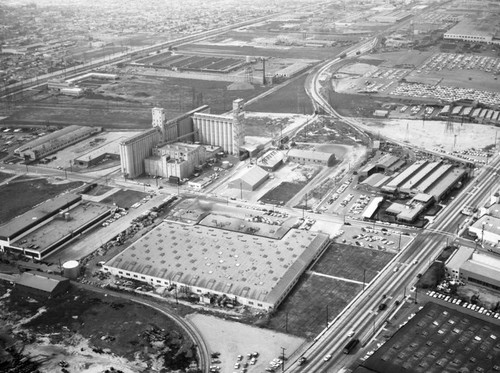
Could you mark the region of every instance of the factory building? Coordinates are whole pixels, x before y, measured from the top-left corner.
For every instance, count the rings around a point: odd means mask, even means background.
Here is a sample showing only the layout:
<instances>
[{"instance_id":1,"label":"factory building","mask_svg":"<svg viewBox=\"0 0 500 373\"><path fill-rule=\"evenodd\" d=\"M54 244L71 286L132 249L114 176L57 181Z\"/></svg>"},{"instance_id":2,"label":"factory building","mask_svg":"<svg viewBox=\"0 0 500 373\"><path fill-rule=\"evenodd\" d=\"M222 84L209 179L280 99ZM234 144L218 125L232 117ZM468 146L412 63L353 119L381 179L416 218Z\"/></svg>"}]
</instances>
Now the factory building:
<instances>
[{"instance_id":1,"label":"factory building","mask_svg":"<svg viewBox=\"0 0 500 373\"><path fill-rule=\"evenodd\" d=\"M195 142L193 114L198 113L210 113L210 109L208 105L204 105L195 109L169 120L166 119L165 109L161 108L152 108L152 126L159 129L161 133L161 142L183 141L188 142Z\"/></svg>"},{"instance_id":2,"label":"factory building","mask_svg":"<svg viewBox=\"0 0 500 373\"><path fill-rule=\"evenodd\" d=\"M263 169L269 172L273 172L277 170L283 163L284 155L281 151L275 150L270 150L257 160L257 165Z\"/></svg>"},{"instance_id":3,"label":"factory building","mask_svg":"<svg viewBox=\"0 0 500 373\"><path fill-rule=\"evenodd\" d=\"M463 20L449 30L443 35L443 39L448 40L459 40L471 42L493 43L497 44L500 43L500 40L497 39L493 40L494 31L490 30L485 30L483 25L476 25L473 21L469 20Z\"/></svg>"},{"instance_id":4,"label":"factory building","mask_svg":"<svg viewBox=\"0 0 500 373\"><path fill-rule=\"evenodd\" d=\"M167 166L168 162L161 161L158 154L153 154L153 149L157 146L181 141L190 142L198 142L204 145L220 147L223 151L237 156L244 141L243 100L239 99L233 102L233 115L211 115L209 106L205 105L170 120L166 120L166 114L164 108L152 108L152 124L153 128L130 138L120 143L121 170L126 178L134 178L139 176L147 170L151 172L167 172L168 167L177 169L177 173L185 174L185 166Z\"/></svg>"},{"instance_id":5,"label":"factory building","mask_svg":"<svg viewBox=\"0 0 500 373\"><path fill-rule=\"evenodd\" d=\"M492 216L485 215L481 217L470 226L468 228L468 232L471 236L476 237L481 241L485 241L493 245L496 245L500 243L500 218Z\"/></svg>"},{"instance_id":6,"label":"factory building","mask_svg":"<svg viewBox=\"0 0 500 373\"><path fill-rule=\"evenodd\" d=\"M381 172L393 172L397 170L403 166L405 162L397 157L390 154L385 154L381 156L381 157L374 161L372 161L363 167L361 169L358 173L360 176L365 177L371 176L373 174Z\"/></svg>"},{"instance_id":7,"label":"factory building","mask_svg":"<svg viewBox=\"0 0 500 373\"><path fill-rule=\"evenodd\" d=\"M499 291L500 289L500 259L494 256L477 252L474 249L466 247L461 247L455 251L445 263L445 268L448 274L453 278L462 282L467 283L469 282L490 288Z\"/></svg>"},{"instance_id":8,"label":"factory building","mask_svg":"<svg viewBox=\"0 0 500 373\"><path fill-rule=\"evenodd\" d=\"M233 101L233 110L231 115L215 115L203 113L195 113L193 116L195 131L196 141L205 144L220 146L226 152L232 155L239 156L240 150L244 144L245 132L244 125L243 100L238 99Z\"/></svg>"},{"instance_id":9,"label":"factory building","mask_svg":"<svg viewBox=\"0 0 500 373\"><path fill-rule=\"evenodd\" d=\"M287 154L287 159L290 161L301 164L307 164L320 165L329 167L334 165L335 160L335 156L333 153L329 153L318 151L305 150L297 149L290 149Z\"/></svg>"},{"instance_id":10,"label":"factory building","mask_svg":"<svg viewBox=\"0 0 500 373\"><path fill-rule=\"evenodd\" d=\"M153 155L144 160L145 172L148 175L166 177L175 176L181 179L186 178L193 174L196 166L202 165L205 162L206 158L205 148L200 145L196 145L180 143L174 143L159 147L153 148Z\"/></svg>"},{"instance_id":11,"label":"factory building","mask_svg":"<svg viewBox=\"0 0 500 373\"><path fill-rule=\"evenodd\" d=\"M144 282L156 286L175 286L178 290L197 294L201 297L208 298L215 296L224 297L240 304L266 311L271 311L277 308L292 289L310 264L321 255L328 245L329 239L327 234L302 230L292 229L281 239L275 239L197 225L187 226L170 222L164 222L104 264L103 269L116 276Z\"/></svg>"},{"instance_id":12,"label":"factory building","mask_svg":"<svg viewBox=\"0 0 500 373\"><path fill-rule=\"evenodd\" d=\"M102 127L85 127L74 125L72 125L41 137L41 138L31 141L17 149L14 152L20 156L30 160L36 160L58 151L78 142L102 131Z\"/></svg>"},{"instance_id":13,"label":"factory building","mask_svg":"<svg viewBox=\"0 0 500 373\"><path fill-rule=\"evenodd\" d=\"M82 196L68 193L47 201L35 207L31 210L13 219L5 225L0 226L0 251L23 255L35 259L42 260L76 238L82 233L104 220L111 214L111 209L106 205L88 201L82 202Z\"/></svg>"}]
</instances>

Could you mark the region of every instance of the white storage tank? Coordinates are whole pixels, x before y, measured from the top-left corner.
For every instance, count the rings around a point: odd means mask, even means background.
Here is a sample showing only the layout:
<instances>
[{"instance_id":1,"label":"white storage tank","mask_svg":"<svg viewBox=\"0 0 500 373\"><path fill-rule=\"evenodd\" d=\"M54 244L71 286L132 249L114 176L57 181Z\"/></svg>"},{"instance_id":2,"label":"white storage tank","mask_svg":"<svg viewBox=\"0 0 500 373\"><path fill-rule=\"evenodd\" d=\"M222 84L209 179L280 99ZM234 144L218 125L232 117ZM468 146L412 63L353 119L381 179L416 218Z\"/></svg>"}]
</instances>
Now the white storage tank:
<instances>
[{"instance_id":1,"label":"white storage tank","mask_svg":"<svg viewBox=\"0 0 500 373\"><path fill-rule=\"evenodd\" d=\"M71 260L66 262L62 264L63 272L63 276L67 278L75 280L79 276L80 270L80 265L78 261L74 260Z\"/></svg>"},{"instance_id":2,"label":"white storage tank","mask_svg":"<svg viewBox=\"0 0 500 373\"><path fill-rule=\"evenodd\" d=\"M223 169L227 169L230 168L230 164L229 161L223 161L222 163L222 167Z\"/></svg>"}]
</instances>

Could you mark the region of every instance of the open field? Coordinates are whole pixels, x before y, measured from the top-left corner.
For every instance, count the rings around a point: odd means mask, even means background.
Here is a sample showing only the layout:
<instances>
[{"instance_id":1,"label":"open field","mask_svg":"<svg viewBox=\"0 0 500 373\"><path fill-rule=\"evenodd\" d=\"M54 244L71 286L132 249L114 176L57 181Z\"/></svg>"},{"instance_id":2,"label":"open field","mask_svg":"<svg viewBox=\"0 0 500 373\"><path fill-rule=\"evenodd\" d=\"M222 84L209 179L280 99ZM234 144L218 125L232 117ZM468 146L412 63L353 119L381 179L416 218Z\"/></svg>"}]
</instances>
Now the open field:
<instances>
[{"instance_id":1,"label":"open field","mask_svg":"<svg viewBox=\"0 0 500 373\"><path fill-rule=\"evenodd\" d=\"M446 152L469 149L482 149L489 146L494 145L498 130L498 127L490 125L466 123L454 123L448 124L444 121L426 121L425 123L420 120L393 120L389 119L379 120L372 120L363 122L365 128L372 132L388 138L403 142L408 142L415 146L427 149L431 149Z\"/></svg>"},{"instance_id":2,"label":"open field","mask_svg":"<svg viewBox=\"0 0 500 373\"><path fill-rule=\"evenodd\" d=\"M361 248L356 246L337 244L332 244L321 258L311 270L315 272L319 272L327 275L344 278L360 282L362 282L365 275L365 282L368 283L376 276L379 271L383 269L394 256L394 254L377 250L366 248Z\"/></svg>"},{"instance_id":3,"label":"open field","mask_svg":"<svg viewBox=\"0 0 500 373\"><path fill-rule=\"evenodd\" d=\"M53 198L63 192L73 189L82 185L82 182L73 182L53 184L46 179L38 179L18 182L14 182L0 186L0 201L2 201L0 207L0 224L7 222L13 218L26 212L36 205L48 199Z\"/></svg>"},{"instance_id":4,"label":"open field","mask_svg":"<svg viewBox=\"0 0 500 373\"><path fill-rule=\"evenodd\" d=\"M305 92L304 85L307 75L305 75L279 89L274 93L264 99L257 101L246 106L244 110L260 112L281 113L313 114L313 107L310 99Z\"/></svg>"},{"instance_id":5,"label":"open field","mask_svg":"<svg viewBox=\"0 0 500 373\"><path fill-rule=\"evenodd\" d=\"M311 338L317 335L326 325L328 312L328 320L332 321L345 307L362 288L362 284L344 281L318 275L307 273L300 279L298 283L268 322L268 327L272 329L293 334L299 336L307 338Z\"/></svg>"},{"instance_id":6,"label":"open field","mask_svg":"<svg viewBox=\"0 0 500 373\"><path fill-rule=\"evenodd\" d=\"M165 367L185 370L193 359L193 343L173 321L151 308L128 301L78 289L71 288L69 292L51 299L34 300L24 296L16 290L2 300L1 312L5 327L12 330L16 339L24 339L25 351L33 356L46 355L46 361L40 369L41 373L59 371L58 363L62 360L67 361L72 372L101 372L112 367L127 372L143 371L147 366L159 371ZM8 288L1 282L0 292L3 296ZM32 340L27 340L26 336L31 336Z\"/></svg>"}]
</instances>

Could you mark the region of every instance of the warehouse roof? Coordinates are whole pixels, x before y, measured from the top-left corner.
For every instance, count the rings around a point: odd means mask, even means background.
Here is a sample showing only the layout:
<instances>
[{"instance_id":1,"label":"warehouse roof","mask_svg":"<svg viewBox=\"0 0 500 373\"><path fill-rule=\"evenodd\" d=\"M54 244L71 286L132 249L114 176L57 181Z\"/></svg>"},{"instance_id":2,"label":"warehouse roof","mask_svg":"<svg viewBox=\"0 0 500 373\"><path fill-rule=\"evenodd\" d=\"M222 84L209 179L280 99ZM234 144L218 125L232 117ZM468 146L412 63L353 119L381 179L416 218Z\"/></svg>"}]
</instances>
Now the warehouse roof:
<instances>
[{"instance_id":1,"label":"warehouse roof","mask_svg":"<svg viewBox=\"0 0 500 373\"><path fill-rule=\"evenodd\" d=\"M29 211L16 217L6 224L0 226L0 239L6 240L15 238L17 235L31 227L38 225L40 221L42 221L49 215L57 212L61 209L69 205L71 205L81 200L81 195L66 193L55 198L44 202L33 208Z\"/></svg>"},{"instance_id":2,"label":"warehouse roof","mask_svg":"<svg viewBox=\"0 0 500 373\"><path fill-rule=\"evenodd\" d=\"M48 293L52 293L59 283L69 281L68 279L60 276L39 272L24 272L17 281L16 284L43 291Z\"/></svg>"},{"instance_id":3,"label":"warehouse roof","mask_svg":"<svg viewBox=\"0 0 500 373\"><path fill-rule=\"evenodd\" d=\"M316 232L292 229L280 240L271 239L242 233L216 229L203 226L186 226L168 222L164 222L121 253L110 260L106 265L117 269L181 283L206 289L271 303L277 302L282 291L287 288L294 277L302 272L328 241L328 235Z\"/></svg>"},{"instance_id":4,"label":"warehouse roof","mask_svg":"<svg viewBox=\"0 0 500 373\"><path fill-rule=\"evenodd\" d=\"M240 176L240 180L245 183L251 186L253 186L259 184L262 180L267 178L269 176L268 172L264 170L258 166L254 166L242 175Z\"/></svg>"},{"instance_id":5,"label":"warehouse roof","mask_svg":"<svg viewBox=\"0 0 500 373\"><path fill-rule=\"evenodd\" d=\"M500 235L500 218L495 217L486 215L485 215L481 217L471 225L469 229L472 228L477 231L482 231L484 225L484 231L492 233L498 236Z\"/></svg>"},{"instance_id":6,"label":"warehouse roof","mask_svg":"<svg viewBox=\"0 0 500 373\"><path fill-rule=\"evenodd\" d=\"M462 266L468 259L470 259L475 250L473 249L475 248L470 248L465 246L461 246L456 250L453 253L447 260L446 262L446 266L452 268L458 268Z\"/></svg>"},{"instance_id":7,"label":"warehouse roof","mask_svg":"<svg viewBox=\"0 0 500 373\"><path fill-rule=\"evenodd\" d=\"M491 279L500 280L500 260L492 256L478 253L473 253L471 258L461 265L460 270L465 270Z\"/></svg>"},{"instance_id":8,"label":"warehouse roof","mask_svg":"<svg viewBox=\"0 0 500 373\"><path fill-rule=\"evenodd\" d=\"M290 157L303 158L315 160L325 161L325 162L329 161L334 154L325 152L310 150L295 149L291 149L290 151L289 149L287 156Z\"/></svg>"}]
</instances>

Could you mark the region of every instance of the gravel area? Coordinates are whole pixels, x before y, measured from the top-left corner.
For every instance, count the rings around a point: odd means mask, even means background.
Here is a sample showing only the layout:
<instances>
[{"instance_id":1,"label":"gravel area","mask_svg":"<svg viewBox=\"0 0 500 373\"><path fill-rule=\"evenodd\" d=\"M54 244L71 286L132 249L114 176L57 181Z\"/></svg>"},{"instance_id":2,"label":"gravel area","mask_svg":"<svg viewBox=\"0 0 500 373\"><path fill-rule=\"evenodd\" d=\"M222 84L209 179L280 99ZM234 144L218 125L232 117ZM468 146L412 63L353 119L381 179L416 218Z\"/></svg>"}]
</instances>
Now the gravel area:
<instances>
[{"instance_id":1,"label":"gravel area","mask_svg":"<svg viewBox=\"0 0 500 373\"><path fill-rule=\"evenodd\" d=\"M257 360L255 365L248 364L247 373L260 373L264 372L270 361L282 355L282 348L285 348L285 356L289 356L303 344L305 340L297 337L265 329L258 328L232 321L229 321L210 316L198 314L192 314L187 317L190 322L195 325L203 337L210 351L211 352L220 352L219 363L212 364L221 367L220 373L224 373L241 372L242 365L239 369L235 369L234 365L238 360L238 355L243 355L242 363L248 362L247 354L255 352L259 353Z\"/></svg>"}]
</instances>

